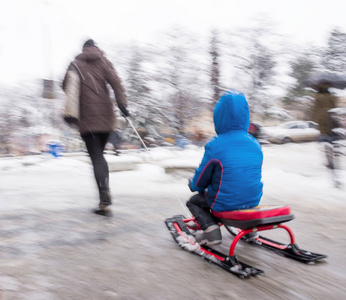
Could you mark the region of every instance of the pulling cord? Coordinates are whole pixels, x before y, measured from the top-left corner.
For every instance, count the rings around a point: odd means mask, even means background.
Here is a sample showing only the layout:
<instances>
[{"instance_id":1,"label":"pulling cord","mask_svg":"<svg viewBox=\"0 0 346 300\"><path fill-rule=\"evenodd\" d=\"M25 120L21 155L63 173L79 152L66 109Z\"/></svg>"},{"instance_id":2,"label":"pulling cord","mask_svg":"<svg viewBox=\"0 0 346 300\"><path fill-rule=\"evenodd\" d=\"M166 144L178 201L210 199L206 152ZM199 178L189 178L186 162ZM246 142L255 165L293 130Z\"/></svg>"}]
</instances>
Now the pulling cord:
<instances>
[{"instance_id":1,"label":"pulling cord","mask_svg":"<svg viewBox=\"0 0 346 300\"><path fill-rule=\"evenodd\" d=\"M152 161L159 170L162 171L162 168L157 164L143 140L140 136L138 132L130 119L131 118L125 117L126 120L130 125L134 131L141 142L145 149L148 153ZM175 197L185 210L190 218L191 216L191 214L187 208L182 202L174 190L170 183L169 184L169 185Z\"/></svg>"}]
</instances>

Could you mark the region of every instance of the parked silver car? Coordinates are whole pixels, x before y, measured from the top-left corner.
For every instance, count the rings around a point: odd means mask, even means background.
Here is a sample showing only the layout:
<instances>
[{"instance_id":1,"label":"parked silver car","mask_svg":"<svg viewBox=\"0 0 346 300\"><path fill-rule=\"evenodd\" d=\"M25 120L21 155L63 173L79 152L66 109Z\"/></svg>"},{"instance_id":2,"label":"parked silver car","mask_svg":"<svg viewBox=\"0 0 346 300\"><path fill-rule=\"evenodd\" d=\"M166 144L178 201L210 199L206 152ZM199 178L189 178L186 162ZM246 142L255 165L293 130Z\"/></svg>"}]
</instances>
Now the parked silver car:
<instances>
[{"instance_id":1,"label":"parked silver car","mask_svg":"<svg viewBox=\"0 0 346 300\"><path fill-rule=\"evenodd\" d=\"M272 143L277 143L281 144L291 142L302 142L315 141L319 139L320 133L318 129L318 124L314 122L310 121L292 121L284 123L277 126L271 127L265 127L263 128L267 136L267 139Z\"/></svg>"}]
</instances>

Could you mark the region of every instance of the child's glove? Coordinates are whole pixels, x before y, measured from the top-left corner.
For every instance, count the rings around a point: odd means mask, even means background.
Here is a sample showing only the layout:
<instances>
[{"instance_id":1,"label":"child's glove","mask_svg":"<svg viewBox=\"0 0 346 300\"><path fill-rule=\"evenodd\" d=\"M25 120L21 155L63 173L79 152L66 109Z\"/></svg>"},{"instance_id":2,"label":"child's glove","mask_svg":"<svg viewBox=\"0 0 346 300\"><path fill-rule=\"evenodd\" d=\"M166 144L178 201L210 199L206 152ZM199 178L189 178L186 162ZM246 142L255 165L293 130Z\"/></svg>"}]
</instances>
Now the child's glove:
<instances>
[{"instance_id":1,"label":"child's glove","mask_svg":"<svg viewBox=\"0 0 346 300\"><path fill-rule=\"evenodd\" d=\"M188 186L191 192L195 192L191 187L191 179L189 179L188 182Z\"/></svg>"}]
</instances>

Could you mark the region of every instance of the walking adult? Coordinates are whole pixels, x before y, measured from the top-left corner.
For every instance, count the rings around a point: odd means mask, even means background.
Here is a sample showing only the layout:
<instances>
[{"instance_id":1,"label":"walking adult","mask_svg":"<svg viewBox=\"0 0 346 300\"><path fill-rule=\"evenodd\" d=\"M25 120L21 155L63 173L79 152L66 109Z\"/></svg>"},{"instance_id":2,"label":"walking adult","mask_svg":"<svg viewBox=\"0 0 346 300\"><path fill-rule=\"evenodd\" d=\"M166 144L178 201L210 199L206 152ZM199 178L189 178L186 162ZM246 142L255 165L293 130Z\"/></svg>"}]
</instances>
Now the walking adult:
<instances>
[{"instance_id":1,"label":"walking adult","mask_svg":"<svg viewBox=\"0 0 346 300\"><path fill-rule=\"evenodd\" d=\"M129 113L127 109L127 101L124 89L120 79L111 62L105 56L102 51L98 48L93 40L89 39L84 43L81 54L77 55L68 68L63 83L63 88L65 92L69 82L69 78L68 74L70 70L79 75L79 108L78 125L81 136L85 143L87 150L92 162L94 173L99 194L99 207L95 212L100 214L104 214L108 211L107 207L112 204L111 195L109 185L109 170L107 162L103 156L103 152L109 137L110 133L114 131L116 118L114 110L114 101L112 101L107 84L113 89L117 105L123 116L128 117Z\"/></svg>"},{"instance_id":2,"label":"walking adult","mask_svg":"<svg viewBox=\"0 0 346 300\"><path fill-rule=\"evenodd\" d=\"M315 100L313 108L311 117L312 121L316 122L320 131L320 141L325 143L325 150L328 162L327 167L333 169L334 169L334 160L333 158L334 154L333 147L333 143L337 138L337 137L333 130L336 126L336 123L329 111L336 107L336 97L331 94L327 86L320 86L315 96Z\"/></svg>"}]
</instances>

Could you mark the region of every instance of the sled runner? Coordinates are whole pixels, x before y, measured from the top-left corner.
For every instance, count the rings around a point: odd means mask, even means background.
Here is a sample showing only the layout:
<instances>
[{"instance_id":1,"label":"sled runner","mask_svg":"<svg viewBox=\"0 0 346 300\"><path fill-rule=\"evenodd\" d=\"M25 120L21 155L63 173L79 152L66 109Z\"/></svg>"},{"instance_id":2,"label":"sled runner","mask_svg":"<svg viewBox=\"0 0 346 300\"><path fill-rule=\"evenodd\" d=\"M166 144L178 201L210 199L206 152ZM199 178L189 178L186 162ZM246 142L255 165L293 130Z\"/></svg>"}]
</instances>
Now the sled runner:
<instances>
[{"instance_id":1,"label":"sled runner","mask_svg":"<svg viewBox=\"0 0 346 300\"><path fill-rule=\"evenodd\" d=\"M194 218L187 219L181 215L166 219L165 223L172 235L175 241L183 248L191 252L199 255L241 278L246 278L265 273L261 270L250 266L239 261L235 254L235 248L239 240L245 238L244 236L250 233L264 231L279 228L286 230L290 238L290 244L279 243L259 235L248 242L257 245L262 246L277 253L301 262L312 263L325 259L326 255L314 253L300 249L296 243L294 235L291 229L287 225L281 224L292 220L294 216L291 212L290 206L257 206L256 208L225 212L212 212L219 222L219 226L224 225L227 230L236 237L231 244L228 255L219 252L207 246L196 243L194 237L193 232L200 229L199 225L195 222Z\"/></svg>"}]
</instances>

